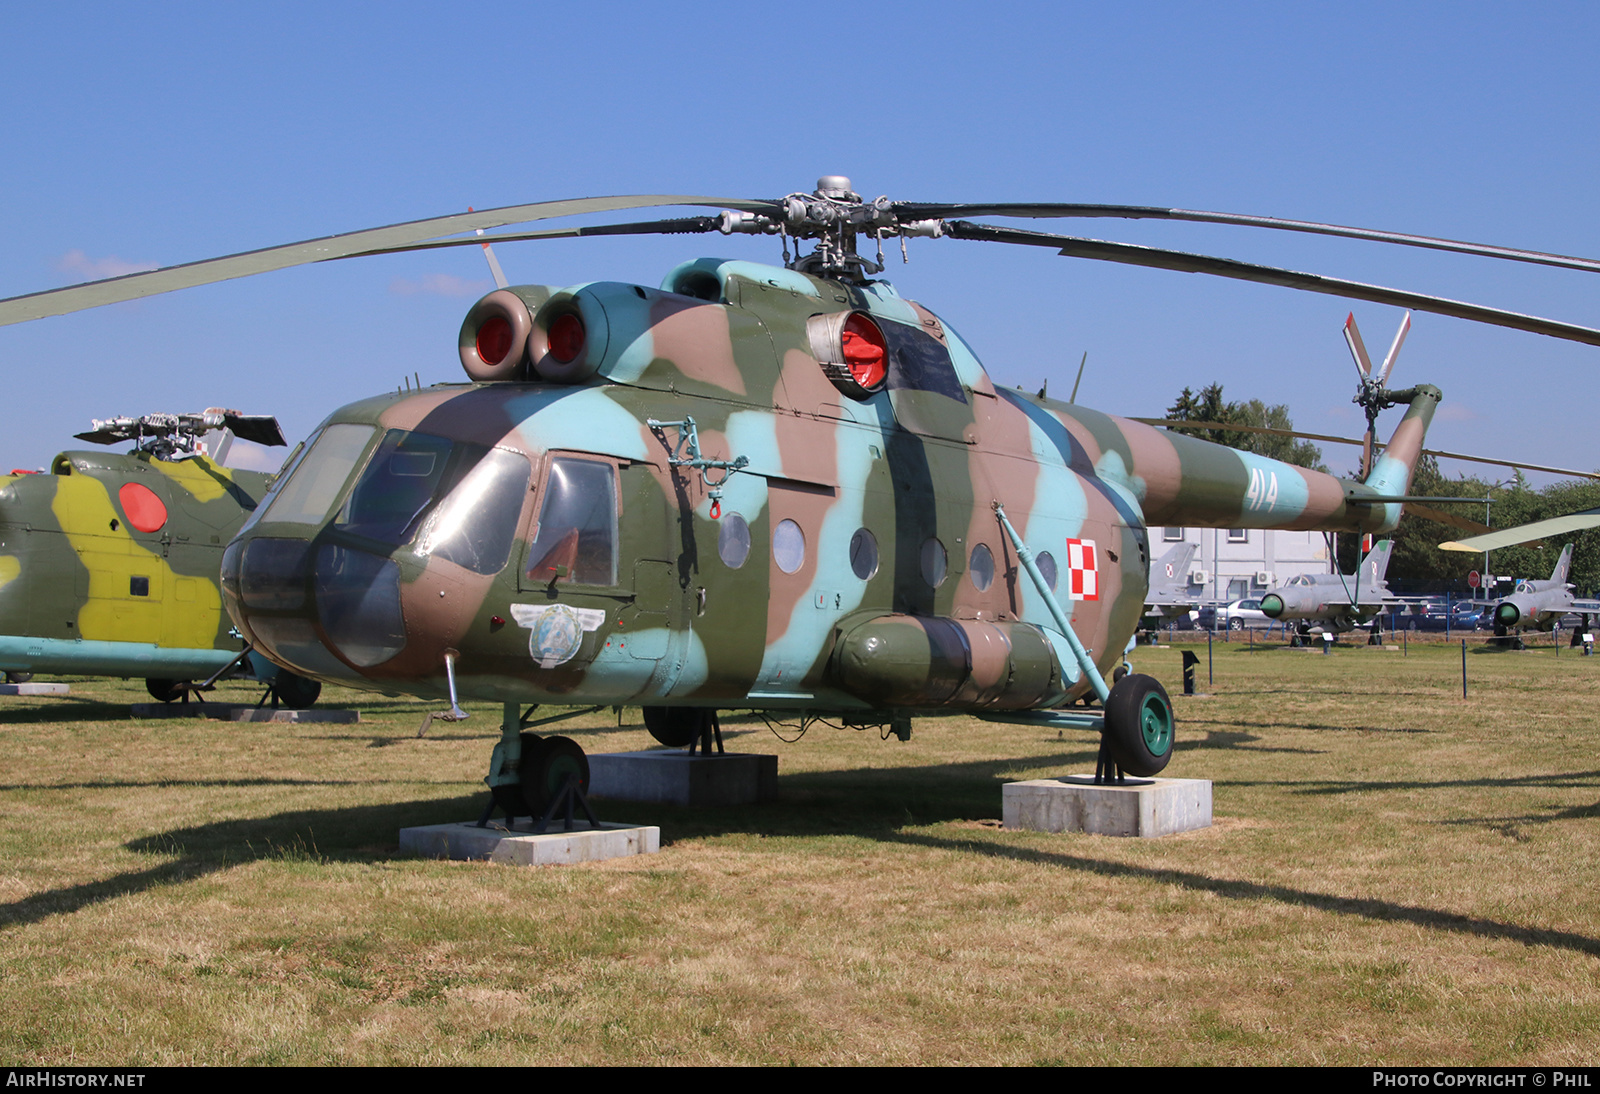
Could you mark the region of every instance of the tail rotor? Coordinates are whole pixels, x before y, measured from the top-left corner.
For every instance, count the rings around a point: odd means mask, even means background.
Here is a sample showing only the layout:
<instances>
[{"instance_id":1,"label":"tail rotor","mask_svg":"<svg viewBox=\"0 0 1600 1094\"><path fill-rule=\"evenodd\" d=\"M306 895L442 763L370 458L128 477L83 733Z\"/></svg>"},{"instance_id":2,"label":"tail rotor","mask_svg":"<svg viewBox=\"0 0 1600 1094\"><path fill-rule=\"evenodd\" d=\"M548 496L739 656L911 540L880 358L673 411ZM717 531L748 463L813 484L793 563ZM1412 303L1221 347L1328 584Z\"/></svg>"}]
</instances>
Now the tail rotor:
<instances>
[{"instance_id":1,"label":"tail rotor","mask_svg":"<svg viewBox=\"0 0 1600 1094\"><path fill-rule=\"evenodd\" d=\"M1352 312L1348 315L1343 332L1358 371L1358 391L1353 401L1362 407L1368 422L1363 441L1362 480L1366 479L1371 470L1376 419L1381 411L1400 402L1386 385L1411 325L1411 312L1407 311L1381 367L1375 372Z\"/></svg>"}]
</instances>

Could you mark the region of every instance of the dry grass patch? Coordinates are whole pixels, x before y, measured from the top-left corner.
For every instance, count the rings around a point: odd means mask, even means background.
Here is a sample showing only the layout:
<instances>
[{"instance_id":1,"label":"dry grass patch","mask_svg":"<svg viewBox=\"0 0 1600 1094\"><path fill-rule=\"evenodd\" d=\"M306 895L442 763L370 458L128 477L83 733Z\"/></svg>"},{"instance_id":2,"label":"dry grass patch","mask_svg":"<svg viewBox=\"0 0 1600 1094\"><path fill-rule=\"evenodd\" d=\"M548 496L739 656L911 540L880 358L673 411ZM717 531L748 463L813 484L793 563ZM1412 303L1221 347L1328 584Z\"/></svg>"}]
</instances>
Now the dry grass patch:
<instances>
[{"instance_id":1,"label":"dry grass patch","mask_svg":"<svg viewBox=\"0 0 1600 1094\"><path fill-rule=\"evenodd\" d=\"M1468 654L1469 699L1460 698L1460 647L1412 645L1406 653L1341 647L1333 656L1219 643L1210 699L1179 700L1180 748L1170 773L1215 779L1216 826L1155 842L1003 831L997 824L1001 782L1093 768L1090 737L957 718L919 721L911 744L819 728L794 745L777 742L760 723L729 718L730 748L780 754L780 801L762 808L692 811L601 803L602 816L660 823L663 854L558 870L397 859L399 827L476 815L499 711L476 706L472 720L415 738L419 704L333 691L365 712L358 726L285 726L129 719L142 686L82 680L69 700L9 700L0 715L0 1051L18 1063L1584 1063L1594 1059L1600 1018L1600 911L1592 894L1600 815L1599 661L1561 654ZM646 746L633 711L581 719L568 732L593 753ZM1178 690L1178 650L1151 650L1137 662Z\"/></svg>"}]
</instances>

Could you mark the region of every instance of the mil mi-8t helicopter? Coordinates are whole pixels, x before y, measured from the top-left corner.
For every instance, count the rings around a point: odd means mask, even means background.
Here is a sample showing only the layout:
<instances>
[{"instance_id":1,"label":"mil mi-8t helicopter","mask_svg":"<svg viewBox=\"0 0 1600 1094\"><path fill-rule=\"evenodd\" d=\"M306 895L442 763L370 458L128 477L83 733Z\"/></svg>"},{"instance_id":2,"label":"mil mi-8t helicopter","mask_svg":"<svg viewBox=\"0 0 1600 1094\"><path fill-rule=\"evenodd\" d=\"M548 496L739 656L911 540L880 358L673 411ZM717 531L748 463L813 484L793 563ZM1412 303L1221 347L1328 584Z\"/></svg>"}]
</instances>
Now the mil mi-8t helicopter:
<instances>
[{"instance_id":1,"label":"mil mi-8t helicopter","mask_svg":"<svg viewBox=\"0 0 1600 1094\"><path fill-rule=\"evenodd\" d=\"M471 382L374 397L334 411L295 454L224 556L221 575L229 613L258 650L299 674L383 691L503 701L507 715L486 780L508 812L543 811L557 786L588 769L572 741L527 733L522 704L640 704L657 739L681 745L709 732L717 710L748 709L909 731L913 716L954 712L1047 725L1101 724L1101 713L1068 710L1077 699L1099 699L1110 758L1131 775L1161 771L1173 750L1173 715L1161 684L1137 673L1106 680L1122 660L1145 604L1150 524L1381 532L1395 527L1439 389L1424 385L1399 393L1370 385L1359 398L1408 409L1363 482L1338 478L992 384L973 350L931 311L878 280L884 238L948 237L1054 248L1063 254L1212 273L1434 311L1600 345L1600 331L1406 292L1214 259L949 219L958 215L1163 217L1312 231L1600 270L1600 262L1324 225L1177 210L1071 205L935 205L862 200L843 177L827 176L812 193L759 201L674 197L583 199L468 213L260 251L0 301L0 322L12 322L327 258L562 236L716 231L781 236L785 266L702 258L673 268L658 287L614 282L499 288L472 306L459 332L458 351ZM566 215L668 204L723 208L716 216L447 239L441 236ZM878 261L857 252L858 235L878 241Z\"/></svg>"}]
</instances>

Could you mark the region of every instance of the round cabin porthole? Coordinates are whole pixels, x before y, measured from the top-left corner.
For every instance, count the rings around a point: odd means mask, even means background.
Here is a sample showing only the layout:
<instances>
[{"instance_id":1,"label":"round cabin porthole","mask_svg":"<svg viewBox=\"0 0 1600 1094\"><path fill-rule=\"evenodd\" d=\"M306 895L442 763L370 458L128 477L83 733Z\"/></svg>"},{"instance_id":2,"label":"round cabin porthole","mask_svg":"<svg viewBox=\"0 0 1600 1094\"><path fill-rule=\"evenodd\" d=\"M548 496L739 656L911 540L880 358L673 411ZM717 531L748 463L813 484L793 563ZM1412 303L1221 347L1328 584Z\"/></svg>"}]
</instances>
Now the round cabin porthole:
<instances>
[{"instance_id":1,"label":"round cabin porthole","mask_svg":"<svg viewBox=\"0 0 1600 1094\"><path fill-rule=\"evenodd\" d=\"M751 551L751 537L748 524L739 513L729 512L722 515L719 523L718 544L719 556L729 568L736 569L741 568Z\"/></svg>"},{"instance_id":2,"label":"round cabin porthole","mask_svg":"<svg viewBox=\"0 0 1600 1094\"><path fill-rule=\"evenodd\" d=\"M773 559L782 572L792 574L800 569L805 559L805 540L804 533L796 522L791 519L785 519L778 524L773 534Z\"/></svg>"},{"instance_id":3,"label":"round cabin porthole","mask_svg":"<svg viewBox=\"0 0 1600 1094\"><path fill-rule=\"evenodd\" d=\"M1052 592L1056 589L1058 577L1057 565L1052 555L1047 551L1042 551L1037 556L1035 562L1045 580L1047 585Z\"/></svg>"},{"instance_id":4,"label":"round cabin porthole","mask_svg":"<svg viewBox=\"0 0 1600 1094\"><path fill-rule=\"evenodd\" d=\"M980 592L986 591L992 583L994 576L994 560L989 548L981 543L973 547L970 557L968 573L974 587Z\"/></svg>"},{"instance_id":5,"label":"round cabin porthole","mask_svg":"<svg viewBox=\"0 0 1600 1094\"><path fill-rule=\"evenodd\" d=\"M944 545L935 537L929 537L922 545L920 553L920 563L921 573L926 583L933 588L938 588L943 582L947 574L948 557Z\"/></svg>"},{"instance_id":6,"label":"round cabin porthole","mask_svg":"<svg viewBox=\"0 0 1600 1094\"><path fill-rule=\"evenodd\" d=\"M878 549L875 538L869 530L863 527L858 529L852 537L849 549L852 570L856 577L862 580L868 580L876 574L879 564Z\"/></svg>"}]
</instances>

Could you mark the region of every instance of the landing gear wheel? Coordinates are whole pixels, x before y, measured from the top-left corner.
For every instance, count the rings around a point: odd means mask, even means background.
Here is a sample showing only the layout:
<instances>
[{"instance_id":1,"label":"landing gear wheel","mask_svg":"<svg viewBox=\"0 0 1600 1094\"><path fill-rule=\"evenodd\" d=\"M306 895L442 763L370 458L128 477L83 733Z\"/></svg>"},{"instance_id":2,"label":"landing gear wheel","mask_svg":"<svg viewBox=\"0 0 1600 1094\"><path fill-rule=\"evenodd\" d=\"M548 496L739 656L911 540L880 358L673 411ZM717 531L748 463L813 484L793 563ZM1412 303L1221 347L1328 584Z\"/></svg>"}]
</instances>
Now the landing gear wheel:
<instances>
[{"instance_id":1,"label":"landing gear wheel","mask_svg":"<svg viewBox=\"0 0 1600 1094\"><path fill-rule=\"evenodd\" d=\"M1150 777L1164 769L1170 759L1174 743L1174 718L1171 703L1162 685L1152 677L1141 674L1130 674L1113 686L1104 705L1104 739L1113 761L1126 773L1138 777Z\"/></svg>"},{"instance_id":2,"label":"landing gear wheel","mask_svg":"<svg viewBox=\"0 0 1600 1094\"><path fill-rule=\"evenodd\" d=\"M645 725L652 737L664 746L676 748L686 747L698 739L703 730L706 713L705 709L690 707L647 707L643 708Z\"/></svg>"},{"instance_id":3,"label":"landing gear wheel","mask_svg":"<svg viewBox=\"0 0 1600 1094\"><path fill-rule=\"evenodd\" d=\"M147 678L146 685L148 693L156 700L163 703L171 703L183 697L187 690L187 682L167 679Z\"/></svg>"},{"instance_id":4,"label":"landing gear wheel","mask_svg":"<svg viewBox=\"0 0 1600 1094\"><path fill-rule=\"evenodd\" d=\"M522 786L517 783L491 786L491 792L494 802L505 814L508 819L513 819L518 816L529 816L529 804L524 795ZM527 769L531 758L542 739L540 735L529 732L523 732L519 735L520 749L519 772ZM537 817L542 814L542 809L530 815Z\"/></svg>"},{"instance_id":5,"label":"landing gear wheel","mask_svg":"<svg viewBox=\"0 0 1600 1094\"><path fill-rule=\"evenodd\" d=\"M33 673L29 672L14 672L8 671L4 674L5 682L11 684L21 684L30 682L33 678Z\"/></svg>"},{"instance_id":6,"label":"landing gear wheel","mask_svg":"<svg viewBox=\"0 0 1600 1094\"><path fill-rule=\"evenodd\" d=\"M305 709L311 707L319 696L322 685L320 681L313 680L280 669L273 683L279 701L285 706L291 709Z\"/></svg>"},{"instance_id":7,"label":"landing gear wheel","mask_svg":"<svg viewBox=\"0 0 1600 1094\"><path fill-rule=\"evenodd\" d=\"M588 760L582 748L572 739L562 736L538 739L529 750L525 739L523 753L519 766L522 794L534 817L542 816L556 799L569 776L576 776L579 790L587 795L590 779Z\"/></svg>"}]
</instances>

